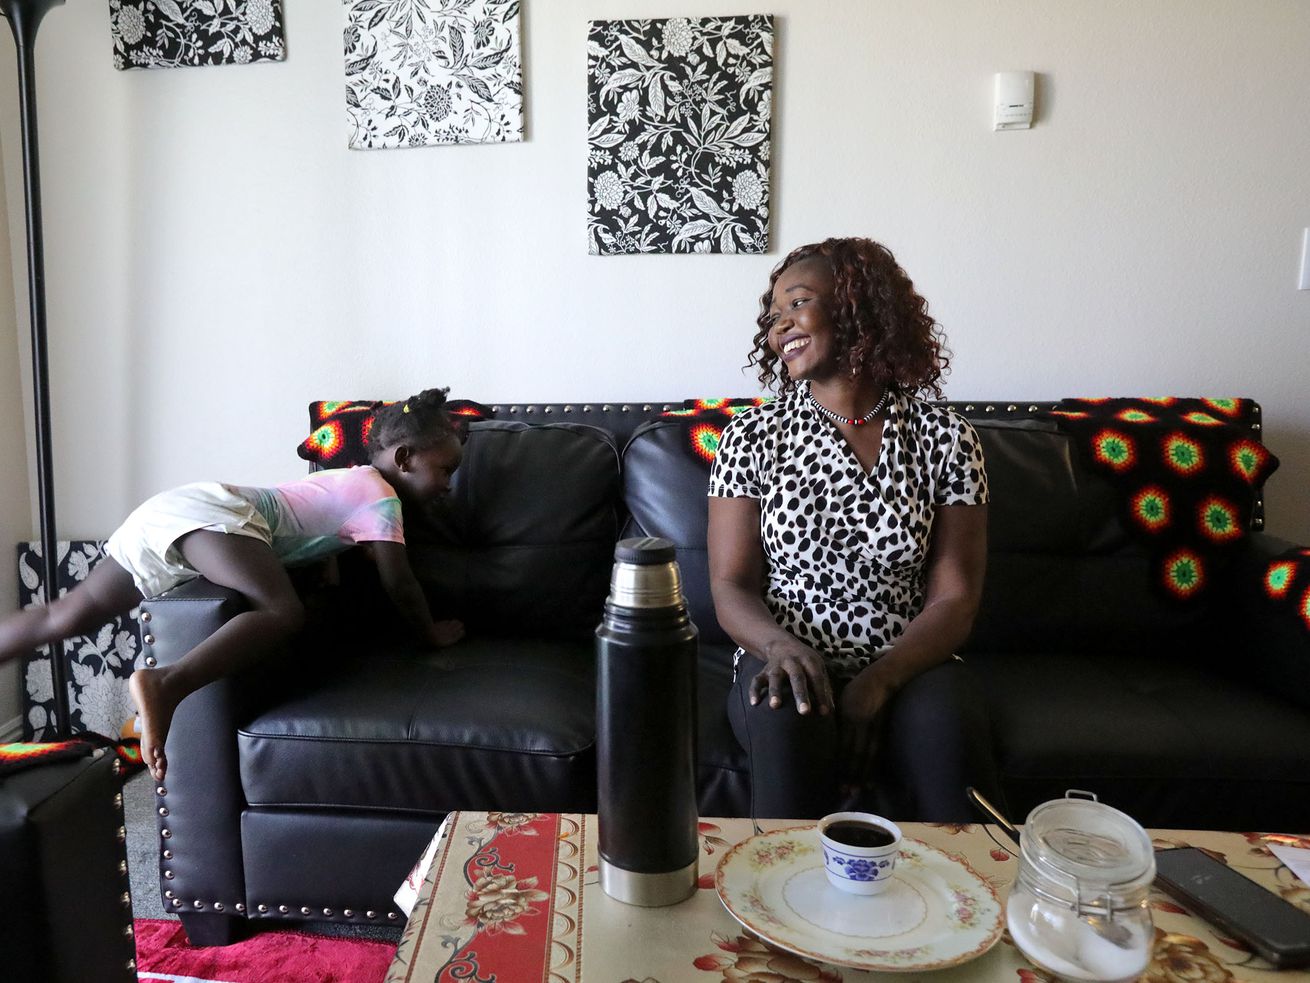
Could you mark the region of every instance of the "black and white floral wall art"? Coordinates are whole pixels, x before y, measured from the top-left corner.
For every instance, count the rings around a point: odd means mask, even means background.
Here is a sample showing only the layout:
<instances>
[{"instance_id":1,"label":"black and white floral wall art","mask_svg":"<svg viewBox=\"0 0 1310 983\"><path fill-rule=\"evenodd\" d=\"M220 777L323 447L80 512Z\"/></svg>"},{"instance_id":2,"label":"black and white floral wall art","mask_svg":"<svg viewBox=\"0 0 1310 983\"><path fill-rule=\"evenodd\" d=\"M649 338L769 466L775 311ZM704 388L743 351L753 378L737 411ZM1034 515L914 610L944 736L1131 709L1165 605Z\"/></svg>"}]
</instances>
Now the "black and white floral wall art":
<instances>
[{"instance_id":1,"label":"black and white floral wall art","mask_svg":"<svg viewBox=\"0 0 1310 983\"><path fill-rule=\"evenodd\" d=\"M345 0L347 15L345 46L349 146L355 150L433 145L522 141L523 137L522 71L520 53L519 0Z\"/></svg>"},{"instance_id":2,"label":"black and white floral wall art","mask_svg":"<svg viewBox=\"0 0 1310 983\"><path fill-rule=\"evenodd\" d=\"M769 179L773 28L770 15L593 21L588 33L588 247L591 254L666 253L758 253L768 250Z\"/></svg>"},{"instance_id":3,"label":"black and white floral wall art","mask_svg":"<svg viewBox=\"0 0 1310 983\"><path fill-rule=\"evenodd\" d=\"M285 56L282 0L109 0L115 67L119 69L181 67L283 60Z\"/></svg>"},{"instance_id":4,"label":"black and white floral wall art","mask_svg":"<svg viewBox=\"0 0 1310 983\"><path fill-rule=\"evenodd\" d=\"M128 688L128 679L136 667L141 648L135 610L97 630L94 634L65 640L64 651L68 661L69 703L73 732L96 732L117 739L123 726L135 713ZM44 648L24 659L24 685L23 740L51 740L55 734L54 697L49 648ZM61 541L57 544L60 597L85 579L92 568L104 559L102 541ZM26 609L44 597L44 566L39 542L29 542L18 545L17 556L19 607Z\"/></svg>"}]
</instances>

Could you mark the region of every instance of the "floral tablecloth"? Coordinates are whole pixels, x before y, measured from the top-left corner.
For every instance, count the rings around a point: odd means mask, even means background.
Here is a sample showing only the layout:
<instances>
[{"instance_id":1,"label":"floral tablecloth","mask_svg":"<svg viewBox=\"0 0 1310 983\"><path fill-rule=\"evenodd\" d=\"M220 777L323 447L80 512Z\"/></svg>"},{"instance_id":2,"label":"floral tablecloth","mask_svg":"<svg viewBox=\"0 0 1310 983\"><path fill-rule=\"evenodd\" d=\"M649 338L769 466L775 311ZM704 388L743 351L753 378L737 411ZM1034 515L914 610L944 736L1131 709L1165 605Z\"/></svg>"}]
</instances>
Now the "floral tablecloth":
<instances>
[{"instance_id":1,"label":"floral tablecloth","mask_svg":"<svg viewBox=\"0 0 1310 983\"><path fill-rule=\"evenodd\" d=\"M649 909L623 905L604 894L598 883L595 815L494 813L452 813L445 825L386 983L477 981L564 983L663 983L705 981L853 983L891 976L814 963L771 948L744 931L722 906L713 885L719 858L751 832L749 819L705 819L700 822L700 891L677 906ZM1227 939L1163 894L1153 890L1151 904L1156 929L1154 957L1142 981L1150 983L1219 983L1223 981L1308 980L1310 973L1277 972L1234 940ZM1156 845L1197 845L1309 912L1310 892L1266 847L1269 841L1310 848L1308 838L1200 831L1152 830ZM1006 898L1016 870L1016 861L991 838L983 825L900 824L906 834L963 859ZM900 980L931 979L937 983L986 980L1044 983L1054 978L1025 961L1006 934L996 946L974 962L930 973L895 975ZM799 825L793 822L764 821L766 831Z\"/></svg>"}]
</instances>

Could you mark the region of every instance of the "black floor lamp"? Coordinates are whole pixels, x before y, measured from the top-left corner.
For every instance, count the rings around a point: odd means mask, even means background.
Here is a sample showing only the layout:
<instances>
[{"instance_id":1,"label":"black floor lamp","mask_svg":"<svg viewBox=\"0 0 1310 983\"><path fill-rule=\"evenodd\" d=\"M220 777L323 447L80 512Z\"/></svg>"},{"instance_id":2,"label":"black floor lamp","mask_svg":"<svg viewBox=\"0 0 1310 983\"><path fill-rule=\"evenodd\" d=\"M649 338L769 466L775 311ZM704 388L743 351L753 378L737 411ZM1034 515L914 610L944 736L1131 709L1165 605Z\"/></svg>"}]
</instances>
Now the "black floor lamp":
<instances>
[{"instance_id":1,"label":"black floor lamp","mask_svg":"<svg viewBox=\"0 0 1310 983\"><path fill-rule=\"evenodd\" d=\"M62 761L0 779L0 870L5 889L0 892L0 974L6 979L132 983L137 979L134 927L125 843L121 766L116 755L106 754L73 762ZM0 13L8 19L17 47L23 156L41 541L47 603L58 597L58 564L53 481L43 248L33 52L37 30L47 10L65 0L0 0ZM63 644L50 646L57 739L67 738L71 730Z\"/></svg>"},{"instance_id":2,"label":"black floor lamp","mask_svg":"<svg viewBox=\"0 0 1310 983\"><path fill-rule=\"evenodd\" d=\"M49 9L65 0L0 0L0 12L7 18L15 40L18 65L27 240L28 280L32 347L41 548L44 562L46 602L58 597L58 564L52 460L44 263L35 87L34 47L38 26ZM62 641L51 645L51 665L56 722L55 739L66 739L71 731L66 668Z\"/></svg>"}]
</instances>

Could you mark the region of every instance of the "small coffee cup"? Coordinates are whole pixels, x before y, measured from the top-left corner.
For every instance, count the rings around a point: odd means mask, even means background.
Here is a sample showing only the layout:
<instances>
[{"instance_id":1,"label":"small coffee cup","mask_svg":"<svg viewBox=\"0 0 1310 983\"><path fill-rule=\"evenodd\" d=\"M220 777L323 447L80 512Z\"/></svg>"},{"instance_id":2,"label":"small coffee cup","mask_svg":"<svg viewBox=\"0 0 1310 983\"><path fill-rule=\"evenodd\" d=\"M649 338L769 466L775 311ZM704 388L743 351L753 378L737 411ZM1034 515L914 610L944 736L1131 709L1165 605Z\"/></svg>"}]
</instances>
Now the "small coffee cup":
<instances>
[{"instance_id":1,"label":"small coffee cup","mask_svg":"<svg viewBox=\"0 0 1310 983\"><path fill-rule=\"evenodd\" d=\"M886 889L892 877L901 847L902 834L900 828L888 819L870 813L856 812L840 812L824 816L816 826L821 841L825 871L831 884L846 892L863 895L875 895Z\"/></svg>"}]
</instances>

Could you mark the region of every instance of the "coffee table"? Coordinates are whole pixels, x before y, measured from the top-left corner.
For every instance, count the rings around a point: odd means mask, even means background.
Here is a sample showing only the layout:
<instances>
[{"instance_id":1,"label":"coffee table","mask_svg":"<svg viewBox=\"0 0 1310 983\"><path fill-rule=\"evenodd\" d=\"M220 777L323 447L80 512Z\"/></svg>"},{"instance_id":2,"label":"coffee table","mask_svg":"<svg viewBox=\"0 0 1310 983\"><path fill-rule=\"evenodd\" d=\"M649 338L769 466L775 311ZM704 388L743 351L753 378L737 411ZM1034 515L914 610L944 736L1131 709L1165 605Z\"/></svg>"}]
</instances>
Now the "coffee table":
<instances>
[{"instance_id":1,"label":"coffee table","mask_svg":"<svg viewBox=\"0 0 1310 983\"><path fill-rule=\"evenodd\" d=\"M723 907L713 885L720 857L753 832L748 819L703 819L700 824L700 889L686 903L650 910L621 904L605 895L598 884L595 815L567 814L459 812L448 816L386 982L404 983L494 979L503 983L600 983L747 980L859 981L885 979L887 975L814 963L770 948L746 932ZM1150 898L1156 930L1154 957L1144 982L1310 980L1310 973L1280 972L1155 890ZM1152 830L1155 845L1191 845L1205 848L1273 891L1310 911L1310 891L1268 849L1262 835L1203 831ZM901 824L904 833L965 861L1006 899L1018 863L994 842L983 825ZM1045 983L1053 978L1029 964L1006 935L987 953L969 963L913 977L943 982L1003 980L1007 983ZM765 831L804 825L798 822L762 821ZM1275 841L1310 848L1310 838L1278 837Z\"/></svg>"}]
</instances>

